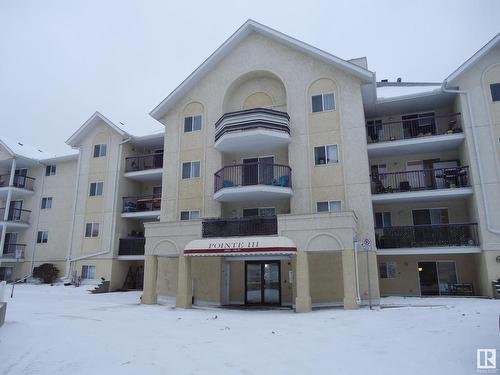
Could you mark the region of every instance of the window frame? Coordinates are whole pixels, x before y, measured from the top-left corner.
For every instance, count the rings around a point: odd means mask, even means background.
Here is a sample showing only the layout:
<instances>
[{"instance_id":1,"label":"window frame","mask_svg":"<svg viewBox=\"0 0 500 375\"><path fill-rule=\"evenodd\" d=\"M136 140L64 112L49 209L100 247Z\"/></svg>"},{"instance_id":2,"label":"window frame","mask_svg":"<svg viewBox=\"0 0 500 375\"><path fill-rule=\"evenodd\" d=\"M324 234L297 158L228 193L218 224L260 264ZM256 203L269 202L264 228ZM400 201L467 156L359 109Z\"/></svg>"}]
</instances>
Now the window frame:
<instances>
[{"instance_id":1,"label":"window frame","mask_svg":"<svg viewBox=\"0 0 500 375\"><path fill-rule=\"evenodd\" d=\"M374 212L374 213L375 219L374 217L375 228L391 228L392 226L392 212L390 211L382 211L378 212ZM377 215L380 215L382 224L382 227L378 227L377 224ZM390 225L386 225L386 215L387 213L390 219Z\"/></svg>"},{"instance_id":2,"label":"window frame","mask_svg":"<svg viewBox=\"0 0 500 375\"><path fill-rule=\"evenodd\" d=\"M103 196L104 192L104 182L102 181L94 181L89 183L89 191L88 196L91 197L99 197ZM101 187L101 194L98 194L97 195L99 183ZM94 183L95 187L94 194L92 194L92 186Z\"/></svg>"},{"instance_id":3,"label":"window frame","mask_svg":"<svg viewBox=\"0 0 500 375\"><path fill-rule=\"evenodd\" d=\"M322 166L339 164L340 162L340 157L339 144L325 144L327 145L323 145L315 146L313 148L313 154L314 166ZM325 163L323 164L317 164L316 161L316 149L320 149L321 148L325 149L324 150L325 156ZM337 160L333 162L328 162L329 159L328 154L328 147L330 147L331 146L335 146L336 150L336 152Z\"/></svg>"},{"instance_id":4,"label":"window frame","mask_svg":"<svg viewBox=\"0 0 500 375\"><path fill-rule=\"evenodd\" d=\"M198 115L193 115L184 117L184 129L183 127L184 133L190 133L194 132L201 131L203 126L202 123L202 114L196 114ZM195 118L199 118L199 128L197 129L194 128L195 124ZM190 129L186 130L186 122L189 118L190 120L189 128Z\"/></svg>"},{"instance_id":5,"label":"window frame","mask_svg":"<svg viewBox=\"0 0 500 375\"><path fill-rule=\"evenodd\" d=\"M389 280L393 280L397 279L397 262L393 261L386 261L378 264L379 269L378 267L379 275L380 279ZM385 277L383 277L383 275L380 271L381 267L385 268ZM392 273L388 270L390 269L389 265L393 266L393 270Z\"/></svg>"},{"instance_id":6,"label":"window frame","mask_svg":"<svg viewBox=\"0 0 500 375\"><path fill-rule=\"evenodd\" d=\"M333 90L332 92L326 92L318 94L312 95L311 96L311 113L317 113L332 112L336 111L336 94ZM333 109L329 109L325 110L325 96L328 95L332 95L333 97ZM317 96L321 96L321 110L319 111L314 111L313 100L314 97L319 97Z\"/></svg>"},{"instance_id":7,"label":"window frame","mask_svg":"<svg viewBox=\"0 0 500 375\"><path fill-rule=\"evenodd\" d=\"M93 280L96 279L96 266L94 265L82 265L81 272L81 279L89 280ZM94 277L92 278L88 277L89 275L90 274ZM90 268L94 272L89 273ZM86 271L84 273L84 267Z\"/></svg>"},{"instance_id":8,"label":"window frame","mask_svg":"<svg viewBox=\"0 0 500 375\"><path fill-rule=\"evenodd\" d=\"M330 200L326 201L317 201L316 204L316 212L319 213L326 213L324 212L333 213L342 212L343 204L342 205L342 200ZM332 212L331 207L332 202L336 202L340 203L340 209ZM323 203L327 203L328 207L328 211L319 211L318 206L318 204L325 204Z\"/></svg>"},{"instance_id":9,"label":"window frame","mask_svg":"<svg viewBox=\"0 0 500 375\"><path fill-rule=\"evenodd\" d=\"M51 209L52 207L53 197L43 197L42 196L40 209L42 210Z\"/></svg>"},{"instance_id":10,"label":"window frame","mask_svg":"<svg viewBox=\"0 0 500 375\"><path fill-rule=\"evenodd\" d=\"M181 210L180 213L180 218L179 216L180 221L186 221L197 220L201 218L200 210L198 209L194 209L192 210ZM188 218L184 219L182 217L183 212L188 214ZM197 217L193 218L192 216L196 211L197 213Z\"/></svg>"},{"instance_id":11,"label":"window frame","mask_svg":"<svg viewBox=\"0 0 500 375\"><path fill-rule=\"evenodd\" d=\"M490 88L490 91L491 99L493 103L500 102L500 82L496 82L495 83L491 83L489 84ZM494 95L494 91L498 90L497 93L498 93L498 97L495 97Z\"/></svg>"},{"instance_id":12,"label":"window frame","mask_svg":"<svg viewBox=\"0 0 500 375\"><path fill-rule=\"evenodd\" d=\"M96 222L87 222L86 224L85 222L84 237L85 238L89 239L94 238L98 238L100 234L100 223ZM90 227L90 235L87 234Z\"/></svg>"},{"instance_id":13,"label":"window frame","mask_svg":"<svg viewBox=\"0 0 500 375\"><path fill-rule=\"evenodd\" d=\"M37 236L36 243L39 244L43 244L48 243L48 230L44 230L40 231L37 231Z\"/></svg>"},{"instance_id":14,"label":"window frame","mask_svg":"<svg viewBox=\"0 0 500 375\"><path fill-rule=\"evenodd\" d=\"M48 177L56 175L57 167L56 169L56 164L49 164L51 165L46 165L45 174L46 177Z\"/></svg>"},{"instance_id":15,"label":"window frame","mask_svg":"<svg viewBox=\"0 0 500 375\"><path fill-rule=\"evenodd\" d=\"M257 216L252 216L255 217L268 217L277 216L277 212L276 207L272 206L268 206L270 207L250 207L242 208L242 217L253 217L251 216L245 216L245 211L248 210L257 210ZM261 214L261 210L272 210L270 209L274 210L274 214L272 215L263 215Z\"/></svg>"},{"instance_id":16,"label":"window frame","mask_svg":"<svg viewBox=\"0 0 500 375\"><path fill-rule=\"evenodd\" d=\"M191 161L182 162L181 165L181 179L184 180L199 178L201 177L201 161L199 160L193 160ZM186 164L190 164L190 166L189 177L184 177L184 165ZM193 176L194 167L192 166L196 163L198 163L199 166L198 171L199 172L198 176Z\"/></svg>"},{"instance_id":17,"label":"window frame","mask_svg":"<svg viewBox=\"0 0 500 375\"><path fill-rule=\"evenodd\" d=\"M103 143L101 144L95 144L93 150L93 158L97 158L104 157L107 155L107 144ZM96 152L97 150L97 154L96 156Z\"/></svg>"}]
</instances>

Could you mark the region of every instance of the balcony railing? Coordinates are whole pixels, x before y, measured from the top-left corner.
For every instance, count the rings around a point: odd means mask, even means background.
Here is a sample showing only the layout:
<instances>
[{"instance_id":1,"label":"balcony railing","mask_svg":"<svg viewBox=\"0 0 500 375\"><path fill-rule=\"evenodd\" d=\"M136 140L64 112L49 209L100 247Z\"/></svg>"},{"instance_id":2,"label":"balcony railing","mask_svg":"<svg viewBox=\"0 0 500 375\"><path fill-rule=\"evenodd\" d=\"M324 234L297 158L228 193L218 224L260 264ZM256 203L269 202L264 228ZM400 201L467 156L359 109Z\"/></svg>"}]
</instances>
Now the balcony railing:
<instances>
[{"instance_id":1,"label":"balcony railing","mask_svg":"<svg viewBox=\"0 0 500 375\"><path fill-rule=\"evenodd\" d=\"M151 154L132 157L127 157L125 160L125 172L131 172L162 168L163 168L163 152Z\"/></svg>"},{"instance_id":2,"label":"balcony railing","mask_svg":"<svg viewBox=\"0 0 500 375\"><path fill-rule=\"evenodd\" d=\"M377 248L381 249L402 248L434 247L469 246L479 246L478 231L478 227L475 222L470 224L450 224L428 225L404 226L399 226L379 228L375 228Z\"/></svg>"},{"instance_id":3,"label":"balcony railing","mask_svg":"<svg viewBox=\"0 0 500 375\"><path fill-rule=\"evenodd\" d=\"M219 218L215 219L204 219L202 222L202 238L224 237L243 236L268 235L274 235L278 233L277 222L277 216L259 216L257 217L249 217L226 219Z\"/></svg>"},{"instance_id":4,"label":"balcony railing","mask_svg":"<svg viewBox=\"0 0 500 375\"><path fill-rule=\"evenodd\" d=\"M292 181L291 168L286 165L261 162L254 163L236 164L224 167L215 173L215 193L223 188L243 186L260 185L267 185L279 187L292 187Z\"/></svg>"},{"instance_id":5,"label":"balcony railing","mask_svg":"<svg viewBox=\"0 0 500 375\"><path fill-rule=\"evenodd\" d=\"M119 256L140 255L145 255L145 237L130 237L128 238L121 238L119 241Z\"/></svg>"},{"instance_id":6,"label":"balcony railing","mask_svg":"<svg viewBox=\"0 0 500 375\"><path fill-rule=\"evenodd\" d=\"M266 129L290 133L289 120L290 119L288 113L264 108L256 108L252 109L226 113L216 122L215 141L227 133L246 130L257 129Z\"/></svg>"},{"instance_id":7,"label":"balcony railing","mask_svg":"<svg viewBox=\"0 0 500 375\"><path fill-rule=\"evenodd\" d=\"M10 208L9 211L7 218L7 221L18 222L28 224L31 212L32 211L22 209ZM0 221L3 221L5 212L5 208L0 208Z\"/></svg>"},{"instance_id":8,"label":"balcony railing","mask_svg":"<svg viewBox=\"0 0 500 375\"><path fill-rule=\"evenodd\" d=\"M25 252L26 244L5 244L4 247L2 256L3 258L14 259L23 259L24 257Z\"/></svg>"},{"instance_id":9,"label":"balcony railing","mask_svg":"<svg viewBox=\"0 0 500 375\"><path fill-rule=\"evenodd\" d=\"M150 195L130 197L123 197L123 207L122 212L125 213L139 212L152 211L156 211L161 209L161 194L156 195Z\"/></svg>"},{"instance_id":10,"label":"balcony railing","mask_svg":"<svg viewBox=\"0 0 500 375\"><path fill-rule=\"evenodd\" d=\"M403 120L371 124L367 124L367 143L373 143L400 140L427 136L458 133L462 132L460 121L461 117L460 113L449 114L434 116L429 116Z\"/></svg>"},{"instance_id":11,"label":"balcony railing","mask_svg":"<svg viewBox=\"0 0 500 375\"><path fill-rule=\"evenodd\" d=\"M34 189L34 184L35 178L34 178L27 176L15 175L13 180L13 184L10 186L33 191ZM0 175L0 187L5 187L9 186L10 176L11 175Z\"/></svg>"},{"instance_id":12,"label":"balcony railing","mask_svg":"<svg viewBox=\"0 0 500 375\"><path fill-rule=\"evenodd\" d=\"M469 187L468 166L457 167L399 172L372 174L371 177L372 194L380 194L398 192L403 192L442 189L465 187Z\"/></svg>"}]
</instances>

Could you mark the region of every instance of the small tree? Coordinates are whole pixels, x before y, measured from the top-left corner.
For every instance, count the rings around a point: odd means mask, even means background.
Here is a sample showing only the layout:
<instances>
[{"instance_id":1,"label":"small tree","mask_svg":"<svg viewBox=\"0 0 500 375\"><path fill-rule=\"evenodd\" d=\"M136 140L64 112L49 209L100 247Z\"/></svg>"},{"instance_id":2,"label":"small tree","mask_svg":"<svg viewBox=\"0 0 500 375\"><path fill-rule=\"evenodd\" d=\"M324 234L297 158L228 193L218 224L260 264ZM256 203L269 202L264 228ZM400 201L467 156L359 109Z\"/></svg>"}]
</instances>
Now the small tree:
<instances>
[{"instance_id":1,"label":"small tree","mask_svg":"<svg viewBox=\"0 0 500 375\"><path fill-rule=\"evenodd\" d=\"M46 263L34 268L33 273L33 277L40 279L43 283L52 283L57 279L59 272L59 270L52 264Z\"/></svg>"}]
</instances>

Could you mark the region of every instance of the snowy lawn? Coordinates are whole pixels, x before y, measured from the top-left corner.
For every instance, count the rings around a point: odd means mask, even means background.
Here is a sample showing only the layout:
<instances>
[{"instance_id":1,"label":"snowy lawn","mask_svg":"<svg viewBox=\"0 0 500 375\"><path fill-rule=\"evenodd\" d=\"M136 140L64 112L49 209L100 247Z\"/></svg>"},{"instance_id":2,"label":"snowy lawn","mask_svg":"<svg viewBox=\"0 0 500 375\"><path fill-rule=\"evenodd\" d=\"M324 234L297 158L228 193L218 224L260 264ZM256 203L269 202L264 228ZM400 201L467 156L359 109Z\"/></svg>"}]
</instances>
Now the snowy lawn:
<instances>
[{"instance_id":1,"label":"snowy lawn","mask_svg":"<svg viewBox=\"0 0 500 375\"><path fill-rule=\"evenodd\" d=\"M499 348L500 341L499 328L500 300L437 298L385 298L382 303L393 307L370 311L365 308L355 311L345 311L341 309L325 309L306 314L296 314L291 311L245 311L214 308L175 309L170 305L139 305L140 292L91 295L86 292L87 287L73 287L37 285L17 285L13 299L8 298L6 323L0 330L0 374L280 374L476 374L476 348Z\"/></svg>"}]
</instances>

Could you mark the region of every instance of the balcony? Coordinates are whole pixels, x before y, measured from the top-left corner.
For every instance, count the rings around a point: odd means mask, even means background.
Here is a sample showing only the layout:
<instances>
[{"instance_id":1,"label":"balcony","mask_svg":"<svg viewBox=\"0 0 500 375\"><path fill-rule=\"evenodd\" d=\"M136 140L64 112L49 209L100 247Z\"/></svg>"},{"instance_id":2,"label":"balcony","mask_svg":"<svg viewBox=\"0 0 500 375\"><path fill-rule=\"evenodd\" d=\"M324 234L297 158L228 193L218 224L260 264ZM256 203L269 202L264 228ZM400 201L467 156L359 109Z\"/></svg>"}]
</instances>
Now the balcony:
<instances>
[{"instance_id":1,"label":"balcony","mask_svg":"<svg viewBox=\"0 0 500 375\"><path fill-rule=\"evenodd\" d=\"M393 154L408 154L452 150L462 143L464 139L461 126L461 114L459 113L422 117L397 121L375 123L370 122L366 128L367 132L368 154L372 157L385 156Z\"/></svg>"},{"instance_id":2,"label":"balcony","mask_svg":"<svg viewBox=\"0 0 500 375\"><path fill-rule=\"evenodd\" d=\"M25 227L29 226L29 220L31 212L30 210L19 209L10 207L7 217L7 221L5 221L7 225L7 229L19 227ZM0 222L4 220L5 208L0 208Z\"/></svg>"},{"instance_id":3,"label":"balcony","mask_svg":"<svg viewBox=\"0 0 500 375\"><path fill-rule=\"evenodd\" d=\"M205 238L224 237L245 236L275 235L278 233L277 218L276 216L260 216L258 217L249 217L226 219L219 218L217 219L204 219L202 222L202 237Z\"/></svg>"},{"instance_id":4,"label":"balcony","mask_svg":"<svg viewBox=\"0 0 500 375\"><path fill-rule=\"evenodd\" d=\"M25 252L26 244L5 244L4 247L3 253L1 257L3 262L12 261L16 261L20 259L24 259L25 255Z\"/></svg>"},{"instance_id":5,"label":"balcony","mask_svg":"<svg viewBox=\"0 0 500 375\"><path fill-rule=\"evenodd\" d=\"M159 153L155 153L151 154L132 157L127 157L125 160L125 176L132 179L139 181L148 181L161 180L162 176L163 168L163 152Z\"/></svg>"},{"instance_id":6,"label":"balcony","mask_svg":"<svg viewBox=\"0 0 500 375\"><path fill-rule=\"evenodd\" d=\"M256 108L241 111L226 113L215 123L215 149L221 152L228 153L236 153L259 152L276 149L287 146L290 142L290 130L289 115L285 112L262 108Z\"/></svg>"},{"instance_id":7,"label":"balcony","mask_svg":"<svg viewBox=\"0 0 500 375\"><path fill-rule=\"evenodd\" d=\"M215 179L214 184L215 190L214 199L220 202L234 202L264 200L284 199L293 196L291 168L286 165L261 162L252 163L237 164L226 166L215 173Z\"/></svg>"},{"instance_id":8,"label":"balcony","mask_svg":"<svg viewBox=\"0 0 500 375\"><path fill-rule=\"evenodd\" d=\"M156 195L150 195L130 197L123 197L123 205L121 217L128 218L146 219L155 218L155 219L160 215L161 205L161 194Z\"/></svg>"},{"instance_id":9,"label":"balcony","mask_svg":"<svg viewBox=\"0 0 500 375\"><path fill-rule=\"evenodd\" d=\"M450 224L428 225L404 226L399 226L379 228L375 228L376 239L376 243L381 255L386 254L416 254L427 253L418 248L433 249L428 253L455 253L476 252L480 251L479 246L478 227L476 223L466 224Z\"/></svg>"},{"instance_id":10,"label":"balcony","mask_svg":"<svg viewBox=\"0 0 500 375\"><path fill-rule=\"evenodd\" d=\"M119 254L118 252L119 257L126 257L126 259L130 259L134 257L142 259L144 258L145 250L145 237L128 237L126 238L120 238L119 243Z\"/></svg>"},{"instance_id":11,"label":"balcony","mask_svg":"<svg viewBox=\"0 0 500 375\"><path fill-rule=\"evenodd\" d=\"M9 188L15 188L12 192L12 198L21 197L19 196L29 195L33 194L35 178L30 177L26 176L16 175L14 177L12 185L9 185L10 175L6 174L4 175L0 175L0 199L6 199Z\"/></svg>"},{"instance_id":12,"label":"balcony","mask_svg":"<svg viewBox=\"0 0 500 375\"><path fill-rule=\"evenodd\" d=\"M472 194L472 189L469 183L469 168L465 166L463 167L456 167L387 173L382 173L375 175L371 175L372 201L377 203L396 202L436 201L437 200L455 198L462 198Z\"/></svg>"}]
</instances>

